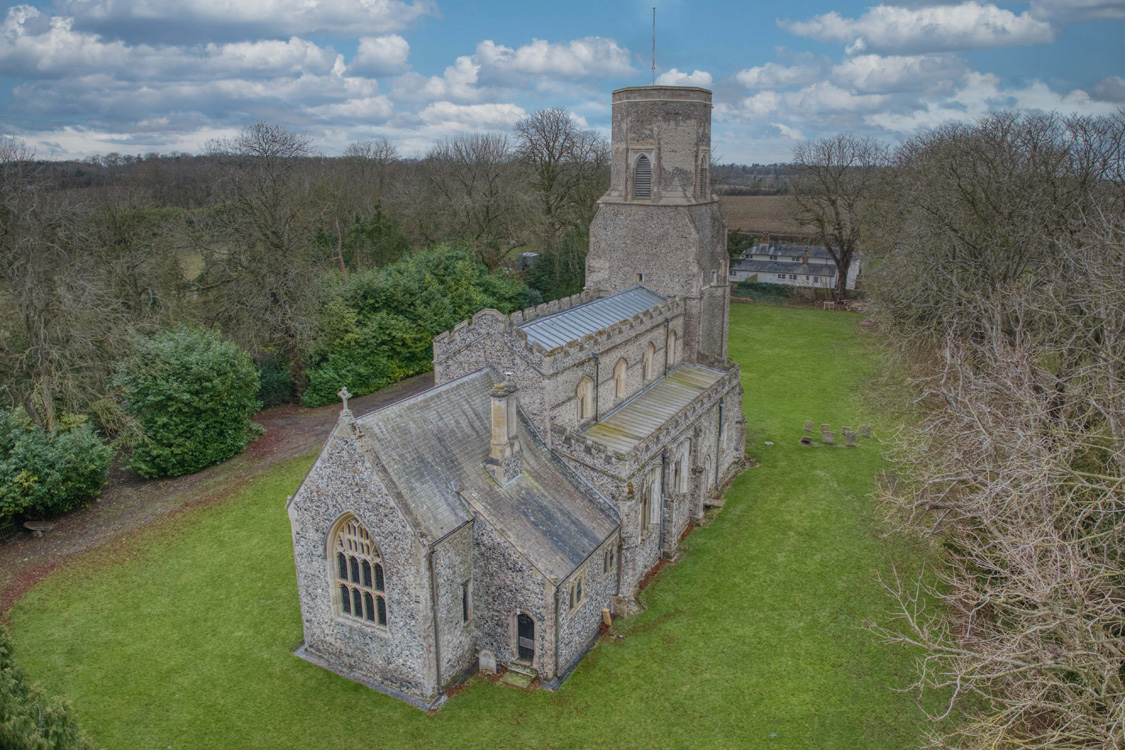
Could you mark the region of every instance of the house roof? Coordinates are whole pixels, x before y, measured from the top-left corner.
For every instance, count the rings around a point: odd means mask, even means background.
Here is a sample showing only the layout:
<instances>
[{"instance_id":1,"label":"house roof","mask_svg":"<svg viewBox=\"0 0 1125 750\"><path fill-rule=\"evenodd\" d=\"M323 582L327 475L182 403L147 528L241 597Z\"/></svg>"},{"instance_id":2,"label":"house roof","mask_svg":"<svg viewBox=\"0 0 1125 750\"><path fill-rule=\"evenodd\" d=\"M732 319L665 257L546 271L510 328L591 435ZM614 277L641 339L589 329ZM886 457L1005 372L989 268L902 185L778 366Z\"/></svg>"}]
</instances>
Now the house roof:
<instances>
[{"instance_id":1,"label":"house roof","mask_svg":"<svg viewBox=\"0 0 1125 750\"><path fill-rule=\"evenodd\" d=\"M755 256L764 255L783 257L794 257L803 258L805 252L807 251L810 258L816 258L832 261L832 255L823 245L798 245L775 243L763 244L759 243L749 249L746 254Z\"/></svg>"},{"instance_id":2,"label":"house roof","mask_svg":"<svg viewBox=\"0 0 1125 750\"><path fill-rule=\"evenodd\" d=\"M800 264L792 262L753 260L746 260L731 268L731 272L768 273L779 273L816 276L833 277L837 274L835 264Z\"/></svg>"},{"instance_id":3,"label":"house roof","mask_svg":"<svg viewBox=\"0 0 1125 750\"><path fill-rule=\"evenodd\" d=\"M724 373L720 371L698 365L682 363L666 376L628 400L584 431L584 436L613 450L628 451L647 438L693 400L721 379Z\"/></svg>"},{"instance_id":4,"label":"house roof","mask_svg":"<svg viewBox=\"0 0 1125 750\"><path fill-rule=\"evenodd\" d=\"M617 323L622 322L637 314L666 302L666 298L642 286L636 286L619 293L590 301L562 311L530 320L519 325L532 343L537 342L549 349L564 345Z\"/></svg>"},{"instance_id":5,"label":"house roof","mask_svg":"<svg viewBox=\"0 0 1125 750\"><path fill-rule=\"evenodd\" d=\"M359 418L358 422L370 450L379 460L405 505L404 511L431 543L471 518L471 511L481 515L541 572L558 580L564 578L616 529L619 523L612 506L549 450L521 410L518 429L522 455L523 475L501 488L485 469L491 438L491 390L500 378L487 368Z\"/></svg>"}]
</instances>

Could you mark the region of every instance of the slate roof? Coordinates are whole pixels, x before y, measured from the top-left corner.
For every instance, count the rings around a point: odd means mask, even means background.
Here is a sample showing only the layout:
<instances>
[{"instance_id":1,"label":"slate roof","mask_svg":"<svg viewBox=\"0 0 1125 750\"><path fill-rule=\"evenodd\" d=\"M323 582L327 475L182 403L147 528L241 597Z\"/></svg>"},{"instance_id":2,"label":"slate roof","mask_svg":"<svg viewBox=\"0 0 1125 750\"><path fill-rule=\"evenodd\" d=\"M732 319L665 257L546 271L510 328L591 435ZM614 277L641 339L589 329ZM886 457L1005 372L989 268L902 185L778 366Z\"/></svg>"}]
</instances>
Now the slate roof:
<instances>
[{"instance_id":1,"label":"slate roof","mask_svg":"<svg viewBox=\"0 0 1125 750\"><path fill-rule=\"evenodd\" d=\"M660 380L640 392L584 431L584 436L613 450L626 452L644 440L697 397L717 382L725 373L704 366L682 363Z\"/></svg>"},{"instance_id":2,"label":"slate roof","mask_svg":"<svg viewBox=\"0 0 1125 750\"><path fill-rule=\"evenodd\" d=\"M370 450L377 456L407 506L403 510L432 543L470 518L470 509L480 514L542 573L561 581L616 529L619 524L614 508L548 449L521 411L518 430L522 454L523 475L501 488L483 466L491 448L491 389L500 378L489 368L453 381L357 419Z\"/></svg>"},{"instance_id":3,"label":"slate roof","mask_svg":"<svg viewBox=\"0 0 1125 750\"><path fill-rule=\"evenodd\" d=\"M614 324L627 320L638 313L666 302L666 298L642 286L636 286L622 292L581 304L571 308L522 323L518 327L526 332L529 341L539 343L549 350L580 339Z\"/></svg>"},{"instance_id":4,"label":"slate roof","mask_svg":"<svg viewBox=\"0 0 1125 750\"><path fill-rule=\"evenodd\" d=\"M806 249L810 258L832 261L832 257L828 250L822 245L797 245L777 243L763 244L759 243L750 248L746 254L757 256L764 255L782 258L803 258Z\"/></svg>"},{"instance_id":5,"label":"slate roof","mask_svg":"<svg viewBox=\"0 0 1125 750\"><path fill-rule=\"evenodd\" d=\"M760 273L779 273L816 276L833 277L837 274L835 264L827 265L800 264L792 262L751 260L745 260L730 269L732 274L737 272Z\"/></svg>"}]
</instances>

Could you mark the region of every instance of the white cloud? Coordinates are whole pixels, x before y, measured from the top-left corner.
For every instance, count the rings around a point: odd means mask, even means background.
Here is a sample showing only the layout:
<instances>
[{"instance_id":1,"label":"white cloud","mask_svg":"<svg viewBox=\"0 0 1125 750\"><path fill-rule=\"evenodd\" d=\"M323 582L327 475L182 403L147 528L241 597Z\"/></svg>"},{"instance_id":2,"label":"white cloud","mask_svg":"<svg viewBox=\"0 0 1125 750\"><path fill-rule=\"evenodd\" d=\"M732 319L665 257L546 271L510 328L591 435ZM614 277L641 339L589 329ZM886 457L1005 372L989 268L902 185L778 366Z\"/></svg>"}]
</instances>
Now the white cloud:
<instances>
[{"instance_id":1,"label":"white cloud","mask_svg":"<svg viewBox=\"0 0 1125 750\"><path fill-rule=\"evenodd\" d=\"M387 121L391 116L394 109L392 102L384 95L349 99L345 101L309 108L308 112L317 117L336 122L344 121L349 122L359 121L369 123Z\"/></svg>"},{"instance_id":2,"label":"white cloud","mask_svg":"<svg viewBox=\"0 0 1125 750\"><path fill-rule=\"evenodd\" d=\"M994 5L974 2L964 2L957 5L924 7L915 9L884 5L875 6L857 18L845 18L835 11L804 21L779 20L779 26L792 33L826 42L835 42L852 45L852 51L897 52L947 51L1048 43L1055 39L1055 31L1049 23L1033 16L1027 11L1018 15ZM863 45L856 44L862 38Z\"/></svg>"},{"instance_id":3,"label":"white cloud","mask_svg":"<svg viewBox=\"0 0 1125 750\"><path fill-rule=\"evenodd\" d=\"M963 78L968 69L967 62L953 55L897 56L863 55L850 58L833 67L829 78L835 83L863 93L874 93L919 92L946 89L955 81Z\"/></svg>"},{"instance_id":4,"label":"white cloud","mask_svg":"<svg viewBox=\"0 0 1125 750\"><path fill-rule=\"evenodd\" d=\"M348 68L349 73L371 76L393 75L406 71L410 47L407 41L398 34L378 37L363 37L359 39L357 54Z\"/></svg>"},{"instance_id":5,"label":"white cloud","mask_svg":"<svg viewBox=\"0 0 1125 750\"><path fill-rule=\"evenodd\" d=\"M685 86L708 87L712 84L712 75L708 72L699 70L695 70L690 74L682 72L674 67L658 76L655 81L657 85L674 86Z\"/></svg>"},{"instance_id":6,"label":"white cloud","mask_svg":"<svg viewBox=\"0 0 1125 750\"><path fill-rule=\"evenodd\" d=\"M406 2L399 0L332 0L325 2L312 0L174 0L62 0L61 7L65 15L74 17L81 28L90 29L117 38L183 42L198 38L213 39L228 33L236 38L275 36L337 34L350 37L365 35L378 36L406 29L423 17L438 15L436 3L429 0Z\"/></svg>"},{"instance_id":7,"label":"white cloud","mask_svg":"<svg viewBox=\"0 0 1125 750\"><path fill-rule=\"evenodd\" d=\"M793 140L799 141L805 139L804 134L799 130L789 126L783 123L776 122L770 124L779 130L783 137Z\"/></svg>"},{"instance_id":8,"label":"white cloud","mask_svg":"<svg viewBox=\"0 0 1125 750\"><path fill-rule=\"evenodd\" d=\"M803 64L792 66L787 66L777 63L771 62L764 65L741 70L734 75L734 79L743 86L749 89L766 89L780 86L803 85L811 82L821 75L822 70L819 66L808 64Z\"/></svg>"},{"instance_id":9,"label":"white cloud","mask_svg":"<svg viewBox=\"0 0 1125 750\"><path fill-rule=\"evenodd\" d=\"M1100 80L1093 88L1093 94L1101 100L1125 104L1125 80L1120 76L1112 76Z\"/></svg>"},{"instance_id":10,"label":"white cloud","mask_svg":"<svg viewBox=\"0 0 1125 750\"><path fill-rule=\"evenodd\" d=\"M506 130L527 115L526 111L515 104L505 103L472 104L468 105L445 101L438 101L427 106L419 112L419 119L433 130L449 133L474 130Z\"/></svg>"},{"instance_id":11,"label":"white cloud","mask_svg":"<svg viewBox=\"0 0 1125 750\"><path fill-rule=\"evenodd\" d=\"M1098 20L1115 20L1125 18L1125 0L1031 0L1031 16L1058 23L1074 23Z\"/></svg>"}]
</instances>

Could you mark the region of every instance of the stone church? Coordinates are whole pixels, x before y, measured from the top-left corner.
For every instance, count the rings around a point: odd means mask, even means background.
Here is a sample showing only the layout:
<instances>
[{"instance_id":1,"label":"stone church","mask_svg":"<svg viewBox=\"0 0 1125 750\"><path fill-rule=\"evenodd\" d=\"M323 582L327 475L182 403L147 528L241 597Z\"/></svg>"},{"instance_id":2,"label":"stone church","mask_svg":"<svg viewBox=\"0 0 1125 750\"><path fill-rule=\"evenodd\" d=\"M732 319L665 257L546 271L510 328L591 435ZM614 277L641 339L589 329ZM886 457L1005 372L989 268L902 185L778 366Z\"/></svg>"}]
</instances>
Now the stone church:
<instances>
[{"instance_id":1,"label":"stone church","mask_svg":"<svg viewBox=\"0 0 1125 750\"><path fill-rule=\"evenodd\" d=\"M420 707L432 708L445 701L445 691L482 667L523 671L553 689L571 672L598 635L604 617L629 612L637 586L662 558L672 557L689 525L703 517L704 501L742 466L745 438L739 368L727 359L729 293L725 225L709 185L711 92L700 88L652 86L613 92L611 184L592 224L584 292L506 316L488 308L434 339L434 389L356 418L344 404L338 424L298 491L288 503L305 640L299 656Z\"/></svg>"}]
</instances>

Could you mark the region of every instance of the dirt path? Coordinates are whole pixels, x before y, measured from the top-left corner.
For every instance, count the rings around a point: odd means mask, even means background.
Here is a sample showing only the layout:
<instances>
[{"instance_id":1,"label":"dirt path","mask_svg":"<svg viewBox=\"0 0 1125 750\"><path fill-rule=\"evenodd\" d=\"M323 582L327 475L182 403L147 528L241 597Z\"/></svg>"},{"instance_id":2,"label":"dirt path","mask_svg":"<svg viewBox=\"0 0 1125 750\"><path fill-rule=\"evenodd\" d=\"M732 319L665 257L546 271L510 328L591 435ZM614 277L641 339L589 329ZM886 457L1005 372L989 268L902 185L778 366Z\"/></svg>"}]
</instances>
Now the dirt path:
<instances>
[{"instance_id":1,"label":"dirt path","mask_svg":"<svg viewBox=\"0 0 1125 750\"><path fill-rule=\"evenodd\" d=\"M193 474L171 479L143 480L128 472L114 471L98 502L90 507L59 518L54 529L39 538L23 535L14 541L0 546L0 619L18 599L66 558L92 549L157 519L191 506L217 502L242 487L257 474L289 459L309 454L320 448L338 418L340 406L336 404L314 409L286 405L263 411L253 419L267 429L265 434L249 445L244 453L224 463ZM360 415L419 393L432 386L432 373L426 373L400 382L367 396L353 399L349 406L355 414Z\"/></svg>"}]
</instances>

